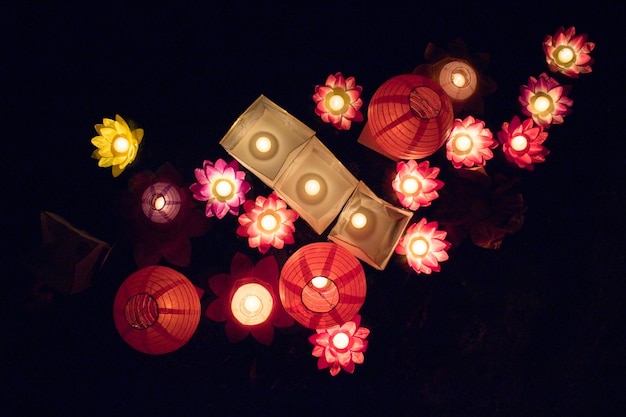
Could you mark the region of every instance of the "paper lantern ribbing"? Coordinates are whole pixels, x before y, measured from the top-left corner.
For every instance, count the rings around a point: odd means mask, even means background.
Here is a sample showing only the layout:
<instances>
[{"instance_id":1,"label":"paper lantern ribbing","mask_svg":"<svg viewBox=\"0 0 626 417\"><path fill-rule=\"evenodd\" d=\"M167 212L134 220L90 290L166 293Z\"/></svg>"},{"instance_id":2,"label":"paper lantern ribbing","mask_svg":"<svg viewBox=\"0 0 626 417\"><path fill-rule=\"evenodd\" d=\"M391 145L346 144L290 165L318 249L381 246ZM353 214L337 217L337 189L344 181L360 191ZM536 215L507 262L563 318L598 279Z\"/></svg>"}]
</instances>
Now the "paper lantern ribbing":
<instances>
[{"instance_id":1,"label":"paper lantern ribbing","mask_svg":"<svg viewBox=\"0 0 626 417\"><path fill-rule=\"evenodd\" d=\"M363 268L358 259L346 249L332 242L318 242L303 246L290 257L283 266L279 283L279 292L281 301L288 314L305 327L313 329L326 328L331 326L340 325L353 318L357 314L364 302L366 293L366 282Z\"/></svg>"},{"instance_id":2,"label":"paper lantern ribbing","mask_svg":"<svg viewBox=\"0 0 626 417\"><path fill-rule=\"evenodd\" d=\"M143 268L130 275L119 288L114 301L113 312L115 325L122 338L132 347L144 353L157 355L171 352L181 347L188 342L196 330L200 319L200 301L198 291L190 281L182 274L170 268L158 265Z\"/></svg>"},{"instance_id":3,"label":"paper lantern ribbing","mask_svg":"<svg viewBox=\"0 0 626 417\"><path fill-rule=\"evenodd\" d=\"M165 182L157 182L150 185L143 193L141 206L144 213L150 220L156 223L169 223L175 218L180 210L181 198L177 188L174 184Z\"/></svg>"},{"instance_id":4,"label":"paper lantern ribbing","mask_svg":"<svg viewBox=\"0 0 626 417\"><path fill-rule=\"evenodd\" d=\"M453 121L453 108L449 97L438 84L429 78L420 75L410 74L405 74L391 78L378 88L371 99L368 109L368 123L375 142L384 152L398 159L421 159L430 156L442 146L450 133Z\"/></svg>"}]
</instances>

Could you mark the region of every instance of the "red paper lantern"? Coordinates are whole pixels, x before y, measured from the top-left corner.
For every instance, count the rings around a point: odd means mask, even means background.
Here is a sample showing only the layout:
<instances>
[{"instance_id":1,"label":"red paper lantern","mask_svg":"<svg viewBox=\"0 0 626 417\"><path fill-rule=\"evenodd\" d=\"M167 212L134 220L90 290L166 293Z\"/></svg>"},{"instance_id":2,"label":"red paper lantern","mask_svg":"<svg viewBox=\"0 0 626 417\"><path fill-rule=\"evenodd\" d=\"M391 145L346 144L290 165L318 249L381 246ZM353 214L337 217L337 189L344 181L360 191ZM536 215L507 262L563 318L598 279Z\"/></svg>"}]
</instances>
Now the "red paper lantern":
<instances>
[{"instance_id":1,"label":"red paper lantern","mask_svg":"<svg viewBox=\"0 0 626 417\"><path fill-rule=\"evenodd\" d=\"M453 108L449 97L438 84L429 78L420 75L406 74L393 77L381 85L373 95L368 108L368 124L375 142L384 152L398 159L421 159L430 156L442 146L450 133L453 121Z\"/></svg>"},{"instance_id":2,"label":"red paper lantern","mask_svg":"<svg viewBox=\"0 0 626 417\"><path fill-rule=\"evenodd\" d=\"M364 302L366 293L366 282L363 268L358 259L346 249L334 243L328 242L318 242L303 246L290 257L283 266L279 283L279 292L281 301L288 314L305 327L313 329L320 329L342 324L351 319L357 314Z\"/></svg>"},{"instance_id":3,"label":"red paper lantern","mask_svg":"<svg viewBox=\"0 0 626 417\"><path fill-rule=\"evenodd\" d=\"M199 294L195 286L182 274L170 268L156 265L143 268L130 275L122 284L117 293L114 301L113 312L115 325L122 338L132 347L147 354L162 354L171 352L181 347L188 342L196 330L200 319L200 303Z\"/></svg>"}]
</instances>

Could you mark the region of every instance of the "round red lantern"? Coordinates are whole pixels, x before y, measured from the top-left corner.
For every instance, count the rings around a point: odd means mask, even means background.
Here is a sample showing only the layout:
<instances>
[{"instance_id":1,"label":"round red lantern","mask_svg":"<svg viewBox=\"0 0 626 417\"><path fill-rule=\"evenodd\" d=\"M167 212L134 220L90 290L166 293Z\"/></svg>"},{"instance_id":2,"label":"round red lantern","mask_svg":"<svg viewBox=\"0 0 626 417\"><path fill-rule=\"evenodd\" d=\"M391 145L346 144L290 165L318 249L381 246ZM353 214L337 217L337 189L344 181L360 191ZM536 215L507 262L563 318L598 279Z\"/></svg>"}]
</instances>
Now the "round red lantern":
<instances>
[{"instance_id":1,"label":"round red lantern","mask_svg":"<svg viewBox=\"0 0 626 417\"><path fill-rule=\"evenodd\" d=\"M115 325L122 338L132 347L147 354L162 354L172 352L187 343L197 329L200 318L200 301L197 289L185 276L171 268L157 265L143 268L130 275L119 288L114 301L113 312Z\"/></svg>"},{"instance_id":2,"label":"round red lantern","mask_svg":"<svg viewBox=\"0 0 626 417\"><path fill-rule=\"evenodd\" d=\"M363 268L358 259L346 249L334 243L328 242L318 242L303 246L288 259L282 268L279 283L279 292L281 301L288 314L305 327L313 329L320 329L342 324L351 319L357 314L364 302L366 293L366 281Z\"/></svg>"},{"instance_id":3,"label":"round red lantern","mask_svg":"<svg viewBox=\"0 0 626 417\"><path fill-rule=\"evenodd\" d=\"M404 74L392 78L381 85L373 95L368 108L368 124L375 143L387 154L398 159L421 159L430 156L444 144L450 133L454 116L452 104L450 98L436 82L424 76L413 74Z\"/></svg>"}]
</instances>

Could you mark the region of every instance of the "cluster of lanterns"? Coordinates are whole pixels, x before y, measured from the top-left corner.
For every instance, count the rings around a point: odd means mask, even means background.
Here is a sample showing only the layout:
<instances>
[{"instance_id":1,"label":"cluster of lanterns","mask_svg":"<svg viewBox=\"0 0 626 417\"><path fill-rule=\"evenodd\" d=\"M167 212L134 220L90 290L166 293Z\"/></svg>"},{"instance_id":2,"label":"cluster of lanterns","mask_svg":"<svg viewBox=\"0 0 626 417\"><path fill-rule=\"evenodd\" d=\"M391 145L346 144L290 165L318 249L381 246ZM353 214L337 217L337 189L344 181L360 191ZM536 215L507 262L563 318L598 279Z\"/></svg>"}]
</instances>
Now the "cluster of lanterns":
<instances>
[{"instance_id":1,"label":"cluster of lanterns","mask_svg":"<svg viewBox=\"0 0 626 417\"><path fill-rule=\"evenodd\" d=\"M119 290L114 303L115 323L122 337L134 348L150 354L168 353L182 346L191 338L200 318L200 291L180 273L169 267L156 265L162 257L174 265L188 265L190 248L189 238L207 231L206 219L237 215L239 225L235 234L248 240L248 245L263 254L294 243L295 220L303 219L320 235L328 231L328 241L306 244L294 252L281 268L273 256L266 256L256 264L239 252L233 257L229 274L223 273L209 278L209 287L217 297L207 308L206 317L223 323L229 340L236 343L250 334L260 343L268 345L274 338L274 328L299 324L316 332L310 338L319 369L329 368L331 374L354 371L354 365L363 362L369 330L361 326L359 312L366 296L366 279L361 261L383 270L393 253L405 256L407 263L417 274L439 272L452 244L438 222L422 218L409 226L415 211L431 205L445 186L438 176L441 170L426 159L442 148L453 169L469 174L485 175L484 168L499 146L507 162L530 171L549 154L543 145L553 124L562 124L573 103L568 96L569 88L544 72L521 86L519 100L525 120L517 116L503 123L496 135L477 117L483 105L479 97L494 90L494 84L480 72L483 65L465 53L450 54L429 44L426 53L428 64L418 66L413 73L394 76L374 91L367 109L367 118L358 142L396 161L396 174L391 183L401 209L375 195L363 182L353 177L309 128L262 95L237 120L220 143L235 160L205 160L195 171L196 182L184 188L170 166L133 177L130 201L138 201L143 228L158 230L144 239L136 238L138 248L152 247L156 256L135 248L139 270L127 278ZM339 130L349 130L354 122L363 122L361 88L354 79L339 73L329 75L324 85L317 85L313 97L316 115ZM94 155L101 167L111 166L116 177L135 159L144 130L131 128L119 115L96 126ZM543 45L549 70L574 78L591 71L593 44L571 26L545 38ZM251 173L273 190L269 195L246 199L252 187L245 174ZM201 219L193 211L196 202L204 203Z\"/></svg>"}]
</instances>

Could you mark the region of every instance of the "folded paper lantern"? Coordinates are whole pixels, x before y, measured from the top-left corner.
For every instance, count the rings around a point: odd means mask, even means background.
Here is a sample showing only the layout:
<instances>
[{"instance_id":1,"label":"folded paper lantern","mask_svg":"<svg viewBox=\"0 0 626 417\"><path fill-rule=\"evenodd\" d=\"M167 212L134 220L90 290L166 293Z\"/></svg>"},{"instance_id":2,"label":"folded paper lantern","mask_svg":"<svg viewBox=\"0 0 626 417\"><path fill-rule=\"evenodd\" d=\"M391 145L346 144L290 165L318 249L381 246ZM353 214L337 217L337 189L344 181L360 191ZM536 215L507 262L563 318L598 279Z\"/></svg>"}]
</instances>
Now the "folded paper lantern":
<instances>
[{"instance_id":1,"label":"folded paper lantern","mask_svg":"<svg viewBox=\"0 0 626 417\"><path fill-rule=\"evenodd\" d=\"M171 352L185 345L196 331L200 318L200 294L198 289L182 274L168 267L156 265L143 268L130 275L121 285L114 300L113 311L115 325L122 338L132 347L144 353L157 355Z\"/></svg>"},{"instance_id":2,"label":"folded paper lantern","mask_svg":"<svg viewBox=\"0 0 626 417\"><path fill-rule=\"evenodd\" d=\"M282 198L320 235L325 230L337 216L359 182L332 153L327 149L317 137L312 137L304 144L293 152L294 156L292 160L280 173L274 187L277 194Z\"/></svg>"},{"instance_id":3,"label":"folded paper lantern","mask_svg":"<svg viewBox=\"0 0 626 417\"><path fill-rule=\"evenodd\" d=\"M223 148L242 165L255 175L267 185L272 187L280 170L292 151L313 136L314 132L304 124L267 98L261 94L235 122L220 142Z\"/></svg>"},{"instance_id":4,"label":"folded paper lantern","mask_svg":"<svg viewBox=\"0 0 626 417\"><path fill-rule=\"evenodd\" d=\"M397 244L413 214L411 211L398 208L376 196L363 182L359 182L358 186L341 212L335 225L330 232L328 238L349 251L358 258L379 270L384 270Z\"/></svg>"},{"instance_id":5,"label":"folded paper lantern","mask_svg":"<svg viewBox=\"0 0 626 417\"><path fill-rule=\"evenodd\" d=\"M396 160L401 159L420 159L428 157L434 153L443 145L451 130L454 115L450 98L436 82L427 77L413 74L405 74L391 78L378 88L370 101L368 109L368 121L358 141L362 144L384 155Z\"/></svg>"},{"instance_id":6,"label":"folded paper lantern","mask_svg":"<svg viewBox=\"0 0 626 417\"><path fill-rule=\"evenodd\" d=\"M304 246L294 253L286 262L282 268L279 283L279 292L281 301L285 309L294 319L307 328L317 329L340 325L351 319L357 314L364 302L366 293L366 282L363 268L358 259L346 249L332 242L316 242Z\"/></svg>"},{"instance_id":7,"label":"folded paper lantern","mask_svg":"<svg viewBox=\"0 0 626 417\"><path fill-rule=\"evenodd\" d=\"M111 246L84 231L79 230L62 217L54 213L45 211L40 213L42 244L32 252L28 253L22 261L26 268L38 279L59 293L64 294L74 294L84 290L92 285L94 275L104 263L111 250Z\"/></svg>"}]
</instances>

